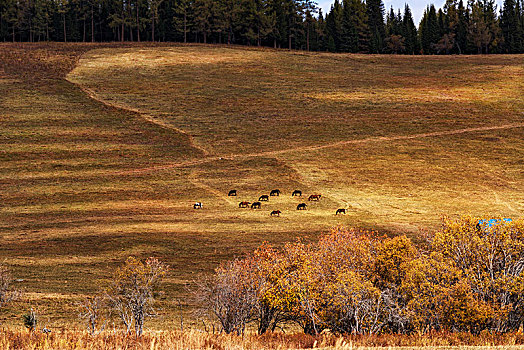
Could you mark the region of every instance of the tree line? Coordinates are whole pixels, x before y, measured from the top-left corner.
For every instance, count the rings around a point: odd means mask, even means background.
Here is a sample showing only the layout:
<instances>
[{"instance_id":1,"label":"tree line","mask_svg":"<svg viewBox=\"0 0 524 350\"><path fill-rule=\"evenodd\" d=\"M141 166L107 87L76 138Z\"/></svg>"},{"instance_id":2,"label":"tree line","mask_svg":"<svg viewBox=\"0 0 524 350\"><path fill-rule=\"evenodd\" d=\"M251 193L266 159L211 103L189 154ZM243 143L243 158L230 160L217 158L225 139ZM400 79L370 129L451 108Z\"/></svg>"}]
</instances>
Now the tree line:
<instances>
[{"instance_id":1,"label":"tree line","mask_svg":"<svg viewBox=\"0 0 524 350\"><path fill-rule=\"evenodd\" d=\"M222 264L213 275L203 278L195 295L202 308L202 315L217 320L225 333L242 333L249 327L254 327L260 334L280 328L289 323L300 326L305 333L318 334L327 329L336 334L427 333L434 331L454 331L478 334L483 331L504 333L520 329L524 319L524 221L510 223L499 220L493 225L479 224L479 219L467 217L457 221L444 219L442 230L428 237L423 245L415 245L407 236L381 237L369 231L337 229L321 237L317 243L289 243L280 249L265 244L245 258Z\"/></svg>"},{"instance_id":2,"label":"tree line","mask_svg":"<svg viewBox=\"0 0 524 350\"><path fill-rule=\"evenodd\" d=\"M336 0L328 13L324 15L314 0L2 0L0 4L0 41L54 41L77 42L132 41L162 41L251 45L315 51L413 54L524 53L524 0L505 0L502 9L498 10L494 0L469 0L464 4L463 0L447 0L444 6L437 11L433 4L428 6L418 27L415 24L408 4L402 11L392 9L386 13L382 0Z\"/></svg>"}]
</instances>

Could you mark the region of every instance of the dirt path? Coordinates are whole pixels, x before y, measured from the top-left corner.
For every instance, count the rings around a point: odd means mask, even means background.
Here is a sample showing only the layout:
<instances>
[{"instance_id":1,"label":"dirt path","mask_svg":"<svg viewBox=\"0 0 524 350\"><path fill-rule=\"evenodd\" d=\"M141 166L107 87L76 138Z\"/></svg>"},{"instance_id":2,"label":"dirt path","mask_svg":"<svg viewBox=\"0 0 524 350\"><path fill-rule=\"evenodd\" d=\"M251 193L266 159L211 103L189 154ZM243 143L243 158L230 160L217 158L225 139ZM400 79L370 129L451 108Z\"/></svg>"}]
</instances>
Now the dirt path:
<instances>
[{"instance_id":1,"label":"dirt path","mask_svg":"<svg viewBox=\"0 0 524 350\"><path fill-rule=\"evenodd\" d=\"M70 83L74 85L80 89L92 99L104 105L112 108L116 108L127 112L131 112L139 115L147 121L154 124L159 126L165 129L171 130L186 136L188 139L191 147L195 148L202 152L204 156L208 156L209 152L201 146L197 145L192 136L185 131L181 129L177 128L170 124L151 115L144 113L139 110L126 105L121 104L113 102L109 102L99 97L99 95L93 90L83 86L80 84L73 81L66 77L65 79Z\"/></svg>"},{"instance_id":2,"label":"dirt path","mask_svg":"<svg viewBox=\"0 0 524 350\"><path fill-rule=\"evenodd\" d=\"M517 128L524 127L524 122L507 124L457 129L453 130L431 132L408 135L373 137L351 140L345 140L322 145L299 147L281 150L223 156L210 156L208 151L195 143L193 137L186 132L139 110L131 107L112 102L104 101L96 92L73 81L66 77L66 80L79 88L84 92L92 99L109 107L116 108L138 114L148 121L167 129L186 135L189 139L191 146L203 152L204 158L173 163L124 171L108 173L111 175L128 175L166 170L176 168L184 168L217 161L222 160L242 160L251 158L276 156L290 153L320 150L354 144L362 144L416 139L432 137L455 135L476 132ZM340 204L346 202L339 199Z\"/></svg>"},{"instance_id":3,"label":"dirt path","mask_svg":"<svg viewBox=\"0 0 524 350\"><path fill-rule=\"evenodd\" d=\"M374 137L361 139L341 141L324 145L308 146L280 150L255 153L237 154L226 156L216 156L193 160L185 161L163 165L136 169L120 172L112 173L116 175L122 175L165 170L175 168L183 168L221 160L241 160L259 157L268 157L291 153L320 150L354 144L360 144L384 142L402 140L407 140L441 136L454 135L475 132L519 128L524 127L524 123L513 123L503 125L468 128L445 131L433 132L408 135L403 135L387 137Z\"/></svg>"}]
</instances>

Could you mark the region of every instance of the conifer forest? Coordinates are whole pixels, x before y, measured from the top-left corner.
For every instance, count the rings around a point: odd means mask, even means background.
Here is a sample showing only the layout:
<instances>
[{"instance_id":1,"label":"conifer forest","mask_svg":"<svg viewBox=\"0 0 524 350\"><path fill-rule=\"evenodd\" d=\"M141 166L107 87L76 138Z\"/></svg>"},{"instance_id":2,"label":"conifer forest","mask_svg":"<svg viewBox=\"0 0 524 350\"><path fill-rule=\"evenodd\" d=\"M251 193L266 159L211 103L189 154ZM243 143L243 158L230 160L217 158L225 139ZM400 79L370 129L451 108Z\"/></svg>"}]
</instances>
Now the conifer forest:
<instances>
[{"instance_id":1,"label":"conifer forest","mask_svg":"<svg viewBox=\"0 0 524 350\"><path fill-rule=\"evenodd\" d=\"M524 53L524 2L520 0L504 0L502 8L498 7L494 0L447 0L441 9L429 3L419 24L415 23L408 3L403 9L385 9L382 0L335 0L328 12L324 14L315 1L309 0L1 0L0 5L0 41L25 42L54 41L72 42L147 41L210 43L273 47L299 50L364 53L424 54L463 54Z\"/></svg>"}]
</instances>

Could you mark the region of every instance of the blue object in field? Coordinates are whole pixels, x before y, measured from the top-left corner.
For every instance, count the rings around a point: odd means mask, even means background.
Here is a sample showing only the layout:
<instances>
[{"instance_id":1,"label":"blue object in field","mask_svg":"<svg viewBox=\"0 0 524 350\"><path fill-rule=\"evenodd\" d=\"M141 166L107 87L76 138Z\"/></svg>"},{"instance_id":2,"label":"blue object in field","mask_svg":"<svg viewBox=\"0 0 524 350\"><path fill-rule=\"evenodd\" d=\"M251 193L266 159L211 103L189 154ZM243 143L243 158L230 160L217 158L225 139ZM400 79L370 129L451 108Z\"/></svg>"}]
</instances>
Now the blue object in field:
<instances>
[{"instance_id":1,"label":"blue object in field","mask_svg":"<svg viewBox=\"0 0 524 350\"><path fill-rule=\"evenodd\" d=\"M494 226L495 225L500 223L500 219L490 219L488 220L480 220L478 223L479 227L481 225L485 227L490 228ZM513 222L512 221L512 219L510 218L504 218L501 220L505 223Z\"/></svg>"}]
</instances>

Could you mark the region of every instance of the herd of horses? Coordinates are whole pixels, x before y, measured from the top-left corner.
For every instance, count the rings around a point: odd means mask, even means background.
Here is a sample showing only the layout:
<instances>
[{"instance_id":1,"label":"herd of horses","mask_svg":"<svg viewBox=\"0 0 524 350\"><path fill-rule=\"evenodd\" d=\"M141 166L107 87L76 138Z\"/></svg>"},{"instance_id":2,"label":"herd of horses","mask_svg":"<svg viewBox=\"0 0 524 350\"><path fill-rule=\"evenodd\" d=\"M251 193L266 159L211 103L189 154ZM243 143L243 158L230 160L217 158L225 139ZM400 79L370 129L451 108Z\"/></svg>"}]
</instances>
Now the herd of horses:
<instances>
[{"instance_id":1,"label":"herd of horses","mask_svg":"<svg viewBox=\"0 0 524 350\"><path fill-rule=\"evenodd\" d=\"M261 195L258 199L259 200L252 203L248 201L243 201L239 202L239 208L262 209L262 202L268 202L271 197L279 197L282 193L279 189L275 189L271 191L269 195L265 194ZM320 201L322 194L311 194L307 200L311 202ZM297 204L296 210L300 211L307 210L308 206L305 202ZM298 190L294 190L291 195L293 197L302 197L302 191ZM236 197L238 193L237 190L231 190L227 193L229 197ZM193 209L202 209L203 205L200 201L193 204ZM346 209L340 208L336 210L335 215L346 214ZM270 216L279 216L282 212L279 210L274 210L270 212Z\"/></svg>"},{"instance_id":2,"label":"herd of horses","mask_svg":"<svg viewBox=\"0 0 524 350\"><path fill-rule=\"evenodd\" d=\"M270 197L279 196L283 193L279 189L275 189L271 191L269 195L265 194L261 195L258 199L259 200L252 203L248 201L243 201L239 202L239 208L261 209L262 205L262 202L269 202ZM312 194L308 197L308 201L320 201L322 194ZM296 210L307 210L308 205L305 203L301 203L297 205ZM298 190L294 190L291 195L293 197L302 197L302 191ZM336 210L335 215L346 214L346 209L340 208ZM274 210L270 212L270 216L279 216L282 212L279 210ZM237 190L231 190L228 192L228 196L233 197L237 196L238 193Z\"/></svg>"}]
</instances>

